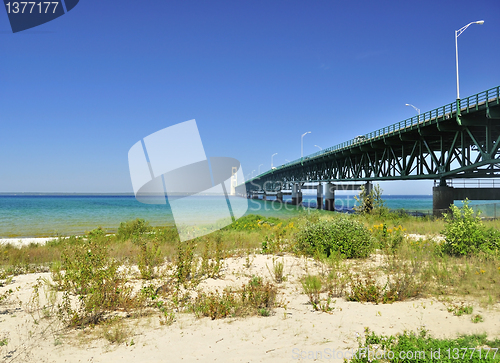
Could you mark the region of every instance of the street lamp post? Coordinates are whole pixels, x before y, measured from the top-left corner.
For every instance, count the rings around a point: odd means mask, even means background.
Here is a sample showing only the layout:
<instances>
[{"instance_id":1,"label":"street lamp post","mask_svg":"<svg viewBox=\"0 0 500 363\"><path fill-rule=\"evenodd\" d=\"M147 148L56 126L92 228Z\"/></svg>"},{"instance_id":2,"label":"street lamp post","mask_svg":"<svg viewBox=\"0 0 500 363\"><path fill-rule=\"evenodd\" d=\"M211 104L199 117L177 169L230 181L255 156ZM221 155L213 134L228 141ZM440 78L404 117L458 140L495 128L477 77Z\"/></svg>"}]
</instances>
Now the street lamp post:
<instances>
[{"instance_id":1,"label":"street lamp post","mask_svg":"<svg viewBox=\"0 0 500 363\"><path fill-rule=\"evenodd\" d=\"M260 167L265 164L260 164L258 167L258 172L260 176Z\"/></svg>"},{"instance_id":2,"label":"street lamp post","mask_svg":"<svg viewBox=\"0 0 500 363\"><path fill-rule=\"evenodd\" d=\"M307 134L312 133L310 132L311 131L307 132L301 135L301 161L303 157L303 137Z\"/></svg>"},{"instance_id":3,"label":"street lamp post","mask_svg":"<svg viewBox=\"0 0 500 363\"><path fill-rule=\"evenodd\" d=\"M320 146L316 145L313 146L320 148L319 149L320 151L323 150Z\"/></svg>"},{"instance_id":4,"label":"street lamp post","mask_svg":"<svg viewBox=\"0 0 500 363\"><path fill-rule=\"evenodd\" d=\"M406 103L408 104L405 104L405 106L410 106L416 110L419 116L420 114L420 109L416 108L414 105L410 104Z\"/></svg>"},{"instance_id":5,"label":"street lamp post","mask_svg":"<svg viewBox=\"0 0 500 363\"><path fill-rule=\"evenodd\" d=\"M271 160L271 171L273 168L273 157L278 154L276 153L272 155Z\"/></svg>"},{"instance_id":6,"label":"street lamp post","mask_svg":"<svg viewBox=\"0 0 500 363\"><path fill-rule=\"evenodd\" d=\"M420 109L411 104L407 104L409 103L405 104L405 106L410 106L416 110L418 114L418 122L420 122Z\"/></svg>"},{"instance_id":7,"label":"street lamp post","mask_svg":"<svg viewBox=\"0 0 500 363\"><path fill-rule=\"evenodd\" d=\"M478 24L480 25L484 24L484 20L482 20L478 21L472 22L463 27L458 30L455 31L455 36L456 56L456 71L457 91L457 100L461 99L460 98L459 91L459 80L458 59L458 40L457 42L458 36L460 36L470 25L474 24ZM457 113L461 110L457 109Z\"/></svg>"}]
</instances>

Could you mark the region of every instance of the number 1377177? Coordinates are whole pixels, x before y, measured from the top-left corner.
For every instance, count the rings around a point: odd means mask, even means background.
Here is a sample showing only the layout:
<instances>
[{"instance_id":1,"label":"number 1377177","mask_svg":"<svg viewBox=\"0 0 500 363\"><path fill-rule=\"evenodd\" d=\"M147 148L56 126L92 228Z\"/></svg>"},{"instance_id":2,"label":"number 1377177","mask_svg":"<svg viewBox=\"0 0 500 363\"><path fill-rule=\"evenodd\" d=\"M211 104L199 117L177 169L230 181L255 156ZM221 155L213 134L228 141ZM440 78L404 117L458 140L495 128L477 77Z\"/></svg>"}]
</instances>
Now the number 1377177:
<instances>
[{"instance_id":1,"label":"number 1377177","mask_svg":"<svg viewBox=\"0 0 500 363\"><path fill-rule=\"evenodd\" d=\"M20 13L48 13L50 12L55 13L57 7L60 2L9 2L5 4L8 11L6 12L15 14Z\"/></svg>"}]
</instances>

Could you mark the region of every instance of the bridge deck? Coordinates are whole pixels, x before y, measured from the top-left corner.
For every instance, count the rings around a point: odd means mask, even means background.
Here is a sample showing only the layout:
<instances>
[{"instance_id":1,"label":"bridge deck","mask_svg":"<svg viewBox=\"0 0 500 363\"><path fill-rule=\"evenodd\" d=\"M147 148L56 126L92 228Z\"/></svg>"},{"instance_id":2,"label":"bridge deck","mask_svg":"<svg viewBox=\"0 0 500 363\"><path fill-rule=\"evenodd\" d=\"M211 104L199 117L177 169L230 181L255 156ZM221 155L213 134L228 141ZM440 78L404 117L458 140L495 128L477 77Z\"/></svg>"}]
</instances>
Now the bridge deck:
<instances>
[{"instance_id":1,"label":"bridge deck","mask_svg":"<svg viewBox=\"0 0 500 363\"><path fill-rule=\"evenodd\" d=\"M265 189L275 190L290 186L294 182L391 180L412 179L432 179L460 177L492 177L500 175L499 161L497 156L500 143L500 86L437 108L352 139L293 161L266 172L250 180L245 184L254 190L263 187L264 182L271 185Z\"/></svg>"}]
</instances>

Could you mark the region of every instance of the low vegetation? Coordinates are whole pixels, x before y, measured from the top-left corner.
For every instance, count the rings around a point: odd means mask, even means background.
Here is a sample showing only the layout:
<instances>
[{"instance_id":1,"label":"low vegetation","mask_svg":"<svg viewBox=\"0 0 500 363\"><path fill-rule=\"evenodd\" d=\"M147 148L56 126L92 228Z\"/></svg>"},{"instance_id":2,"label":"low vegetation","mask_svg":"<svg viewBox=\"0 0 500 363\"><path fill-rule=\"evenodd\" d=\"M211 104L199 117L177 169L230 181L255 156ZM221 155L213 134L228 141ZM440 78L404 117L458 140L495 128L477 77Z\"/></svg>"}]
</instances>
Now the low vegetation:
<instances>
[{"instance_id":1,"label":"low vegetation","mask_svg":"<svg viewBox=\"0 0 500 363\"><path fill-rule=\"evenodd\" d=\"M323 219L316 222L307 222L303 229L297 235L297 240L296 249L300 252L310 255L324 255L328 256L334 253L339 253L347 258L367 258L374 248L375 241L366 227L360 222L351 218L343 217L332 219Z\"/></svg>"},{"instance_id":2,"label":"low vegetation","mask_svg":"<svg viewBox=\"0 0 500 363\"><path fill-rule=\"evenodd\" d=\"M373 363L390 362L441 362L498 362L498 356L497 352L500 347L500 339L488 340L486 334L465 335L455 339L437 339L430 336L426 330L422 329L417 332L404 332L395 336L378 335L366 328L364 337L358 337L359 348L355 353L351 362L356 363L369 362Z\"/></svg>"},{"instance_id":3,"label":"low vegetation","mask_svg":"<svg viewBox=\"0 0 500 363\"><path fill-rule=\"evenodd\" d=\"M216 319L254 315L265 317L272 315L278 306L286 306L280 299L280 288L289 283L298 283L313 310L331 313L336 299L383 304L426 296L433 296L443 300L453 297L478 298L481 303L492 304L500 301L500 234L497 221L482 221L465 202L462 208L453 207L451 213L442 219L412 217L400 212L388 212L380 200L380 189L362 196L366 204L355 216L315 212L307 212L287 220L249 215L214 233L181 243L173 226L153 227L142 219L121 223L115 235L98 228L80 237L57 238L44 246L32 245L18 249L8 245L0 247L0 286L8 285L13 275L50 270L52 279L38 282L31 305L48 315L58 319L68 327L101 326L104 337L110 342L117 343L128 341L130 335L123 321L133 316L157 315L163 325L173 324L180 313L193 313L200 318ZM241 286L214 290L202 289L200 283L209 279L223 279L227 257L243 257L242 268L250 269L255 254L273 254L272 264L267 264L268 276L254 276ZM441 347L445 349L456 347L462 340L436 340L423 333L407 333L394 337L380 337L368 332L359 349L376 345L397 351L406 347ZM296 280L289 279L283 254L293 254L315 259L317 268ZM472 322L479 323L484 319L480 314L472 315L472 306L449 304L451 313L457 315L470 314ZM423 237L419 239L408 238L408 234L427 229L433 233L438 228L445 240ZM51 292L50 302L41 305L39 295L42 285ZM0 305L10 297L12 289L0 295ZM497 343L476 337L482 345L492 347Z\"/></svg>"},{"instance_id":4,"label":"low vegetation","mask_svg":"<svg viewBox=\"0 0 500 363\"><path fill-rule=\"evenodd\" d=\"M220 318L253 315L269 316L272 310L277 304L277 288L269 282L265 282L259 277L255 277L238 289L225 288L220 294L218 291L212 292L200 292L190 307L190 310L194 312L198 317L202 316L209 317L213 320Z\"/></svg>"}]
</instances>

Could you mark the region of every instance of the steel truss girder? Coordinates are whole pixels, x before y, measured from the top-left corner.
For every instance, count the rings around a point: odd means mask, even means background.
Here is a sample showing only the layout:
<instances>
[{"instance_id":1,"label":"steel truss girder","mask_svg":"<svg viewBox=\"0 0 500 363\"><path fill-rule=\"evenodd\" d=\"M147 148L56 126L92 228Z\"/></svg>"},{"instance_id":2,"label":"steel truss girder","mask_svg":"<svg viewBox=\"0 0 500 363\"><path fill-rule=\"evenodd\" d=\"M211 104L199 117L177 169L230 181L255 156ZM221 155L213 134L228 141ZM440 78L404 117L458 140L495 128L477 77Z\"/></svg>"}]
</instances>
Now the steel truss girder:
<instances>
[{"instance_id":1,"label":"steel truss girder","mask_svg":"<svg viewBox=\"0 0 500 363\"><path fill-rule=\"evenodd\" d=\"M403 137L396 133L387 143L377 143L377 148L353 147L316 158L307 159L298 164L276 169L266 175L247 183L247 190L266 190L273 191L290 188L294 183L317 182L331 182L394 180L410 180L456 178L500 177L500 120L489 119L484 113L480 118L483 122L464 122L460 126L454 118L440 122L440 128L435 123L409 132ZM474 114L475 120L479 115Z\"/></svg>"}]
</instances>

